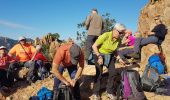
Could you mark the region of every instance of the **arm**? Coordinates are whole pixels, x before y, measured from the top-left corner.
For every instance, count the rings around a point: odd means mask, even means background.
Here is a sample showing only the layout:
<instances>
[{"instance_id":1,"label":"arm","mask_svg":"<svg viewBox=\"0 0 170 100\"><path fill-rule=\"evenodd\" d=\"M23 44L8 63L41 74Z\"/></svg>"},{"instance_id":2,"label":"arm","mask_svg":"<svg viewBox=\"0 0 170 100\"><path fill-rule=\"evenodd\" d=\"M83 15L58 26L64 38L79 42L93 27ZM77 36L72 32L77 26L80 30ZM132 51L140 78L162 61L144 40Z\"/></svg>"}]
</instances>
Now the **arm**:
<instances>
[{"instance_id":1,"label":"arm","mask_svg":"<svg viewBox=\"0 0 170 100\"><path fill-rule=\"evenodd\" d=\"M62 82L68 86L71 84L61 75L61 74L58 69L59 68L59 64L57 64L53 63L52 66L52 73Z\"/></svg>"},{"instance_id":2,"label":"arm","mask_svg":"<svg viewBox=\"0 0 170 100\"><path fill-rule=\"evenodd\" d=\"M88 30L90 24L91 16L88 16L85 22L86 29Z\"/></svg>"},{"instance_id":3,"label":"arm","mask_svg":"<svg viewBox=\"0 0 170 100\"><path fill-rule=\"evenodd\" d=\"M15 53L16 55L16 46L13 47L13 49L12 47L8 53L8 54L11 58Z\"/></svg>"},{"instance_id":4,"label":"arm","mask_svg":"<svg viewBox=\"0 0 170 100\"><path fill-rule=\"evenodd\" d=\"M81 52L81 56L79 60L79 66L76 74L74 79L75 79L76 82L80 77L84 68L84 55L82 51Z\"/></svg>"}]
</instances>

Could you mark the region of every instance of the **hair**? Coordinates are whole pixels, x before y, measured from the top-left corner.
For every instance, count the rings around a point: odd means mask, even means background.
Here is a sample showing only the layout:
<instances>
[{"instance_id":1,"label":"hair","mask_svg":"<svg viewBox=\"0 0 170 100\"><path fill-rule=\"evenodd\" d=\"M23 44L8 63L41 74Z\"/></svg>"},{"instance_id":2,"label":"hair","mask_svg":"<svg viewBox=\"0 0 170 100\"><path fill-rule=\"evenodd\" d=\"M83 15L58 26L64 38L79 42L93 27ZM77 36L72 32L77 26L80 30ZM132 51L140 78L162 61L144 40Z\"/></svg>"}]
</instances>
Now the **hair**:
<instances>
[{"instance_id":1,"label":"hair","mask_svg":"<svg viewBox=\"0 0 170 100\"><path fill-rule=\"evenodd\" d=\"M123 30L127 30L126 29L125 25L118 23L116 23L114 27L114 29L115 29L120 32L125 31Z\"/></svg>"}]
</instances>

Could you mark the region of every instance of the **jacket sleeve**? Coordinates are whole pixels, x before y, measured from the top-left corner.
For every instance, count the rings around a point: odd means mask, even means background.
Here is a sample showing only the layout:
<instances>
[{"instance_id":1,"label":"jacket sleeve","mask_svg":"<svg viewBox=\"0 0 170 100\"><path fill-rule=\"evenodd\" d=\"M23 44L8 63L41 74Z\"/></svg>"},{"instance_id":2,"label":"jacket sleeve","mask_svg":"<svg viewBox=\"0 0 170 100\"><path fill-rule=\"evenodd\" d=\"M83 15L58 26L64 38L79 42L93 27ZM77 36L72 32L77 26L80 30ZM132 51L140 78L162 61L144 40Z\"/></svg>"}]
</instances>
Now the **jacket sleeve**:
<instances>
[{"instance_id":1,"label":"jacket sleeve","mask_svg":"<svg viewBox=\"0 0 170 100\"><path fill-rule=\"evenodd\" d=\"M86 20L85 23L85 24L87 31L90 25L91 17L91 16L92 15L89 15Z\"/></svg>"}]
</instances>

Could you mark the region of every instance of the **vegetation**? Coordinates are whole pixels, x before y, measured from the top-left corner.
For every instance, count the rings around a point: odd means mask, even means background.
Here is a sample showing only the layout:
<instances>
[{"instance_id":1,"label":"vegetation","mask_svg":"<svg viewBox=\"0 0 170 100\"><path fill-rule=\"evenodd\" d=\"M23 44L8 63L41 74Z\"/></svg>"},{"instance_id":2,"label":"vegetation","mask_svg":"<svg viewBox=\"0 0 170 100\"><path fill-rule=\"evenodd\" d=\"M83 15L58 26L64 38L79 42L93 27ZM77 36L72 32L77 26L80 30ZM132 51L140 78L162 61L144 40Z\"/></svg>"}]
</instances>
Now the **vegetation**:
<instances>
[{"instance_id":1,"label":"vegetation","mask_svg":"<svg viewBox=\"0 0 170 100\"><path fill-rule=\"evenodd\" d=\"M79 31L77 31L77 38L76 38L79 42L80 40L80 44L83 48L85 46L87 37L87 31L85 29L85 20L84 22L77 24L77 29L78 27ZM111 31L113 27L116 22L115 19L111 18L110 14L108 13L107 13L103 15L102 16L104 20L104 27L103 32Z\"/></svg>"}]
</instances>

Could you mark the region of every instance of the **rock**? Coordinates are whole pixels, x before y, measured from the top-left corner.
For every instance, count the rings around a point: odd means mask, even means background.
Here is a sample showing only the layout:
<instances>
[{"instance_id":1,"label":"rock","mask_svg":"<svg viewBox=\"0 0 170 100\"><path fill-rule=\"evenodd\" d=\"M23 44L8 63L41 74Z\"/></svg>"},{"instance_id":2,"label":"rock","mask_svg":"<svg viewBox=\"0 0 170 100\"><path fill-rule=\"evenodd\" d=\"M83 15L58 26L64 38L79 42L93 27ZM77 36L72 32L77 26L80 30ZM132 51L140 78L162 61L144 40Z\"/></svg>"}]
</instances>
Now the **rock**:
<instances>
[{"instance_id":1,"label":"rock","mask_svg":"<svg viewBox=\"0 0 170 100\"><path fill-rule=\"evenodd\" d=\"M141 53L141 59L140 70L143 71L144 71L145 67L148 63L148 60L150 56L156 53L160 53L160 51L157 45L153 44L149 44L147 45L143 47L142 46Z\"/></svg>"},{"instance_id":2,"label":"rock","mask_svg":"<svg viewBox=\"0 0 170 100\"><path fill-rule=\"evenodd\" d=\"M18 74L19 78L23 78L22 79L26 78L27 72L28 74L29 69L25 67L24 67L20 70L19 70Z\"/></svg>"},{"instance_id":3,"label":"rock","mask_svg":"<svg viewBox=\"0 0 170 100\"><path fill-rule=\"evenodd\" d=\"M160 15L161 21L162 19L163 24L165 24L168 30L168 32L165 38L165 39L162 44L163 54L165 55L166 65L169 69L169 73L170 71L170 62L167 61L170 61L170 53L169 49L170 47L168 46L170 43L170 29L169 31L170 27L170 0L157 0L157 2L153 2L155 0L152 0L152 4L150 3L145 6L141 11L141 13L139 17L138 28L138 30L142 33L146 32L147 31L151 30L155 23L153 20L154 16ZM144 57L144 56L142 53L142 61Z\"/></svg>"}]
</instances>

